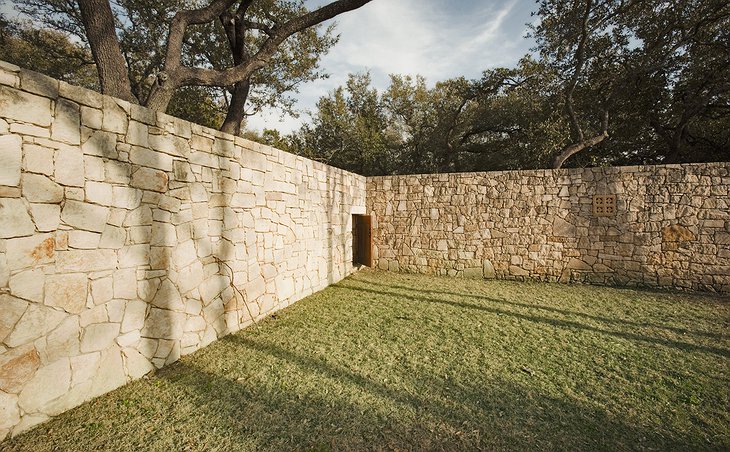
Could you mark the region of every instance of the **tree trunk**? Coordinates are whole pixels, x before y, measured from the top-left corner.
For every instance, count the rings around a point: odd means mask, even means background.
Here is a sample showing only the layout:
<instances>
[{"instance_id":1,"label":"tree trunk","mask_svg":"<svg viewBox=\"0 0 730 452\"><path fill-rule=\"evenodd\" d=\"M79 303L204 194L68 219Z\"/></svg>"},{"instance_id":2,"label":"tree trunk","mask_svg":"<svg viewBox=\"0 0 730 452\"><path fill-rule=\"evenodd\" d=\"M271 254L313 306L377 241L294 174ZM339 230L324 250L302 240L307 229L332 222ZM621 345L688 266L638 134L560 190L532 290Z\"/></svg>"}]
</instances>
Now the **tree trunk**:
<instances>
[{"instance_id":1,"label":"tree trunk","mask_svg":"<svg viewBox=\"0 0 730 452\"><path fill-rule=\"evenodd\" d=\"M235 84L233 93L231 98L231 102L228 109L226 117L220 130L235 135L239 135L241 131L242 123L245 117L245 105L250 89L250 80L245 80Z\"/></svg>"},{"instance_id":2,"label":"tree trunk","mask_svg":"<svg viewBox=\"0 0 730 452\"><path fill-rule=\"evenodd\" d=\"M599 135L583 141L569 145L561 152L554 157L552 164L552 169L560 169L566 160L571 156L580 152L587 148L594 146L605 140L609 136L606 130Z\"/></svg>"},{"instance_id":3,"label":"tree trunk","mask_svg":"<svg viewBox=\"0 0 730 452\"><path fill-rule=\"evenodd\" d=\"M136 103L137 99L133 96L126 66L117 38L113 13L108 0L79 0L79 4L82 20L97 68L102 93Z\"/></svg>"}]
</instances>

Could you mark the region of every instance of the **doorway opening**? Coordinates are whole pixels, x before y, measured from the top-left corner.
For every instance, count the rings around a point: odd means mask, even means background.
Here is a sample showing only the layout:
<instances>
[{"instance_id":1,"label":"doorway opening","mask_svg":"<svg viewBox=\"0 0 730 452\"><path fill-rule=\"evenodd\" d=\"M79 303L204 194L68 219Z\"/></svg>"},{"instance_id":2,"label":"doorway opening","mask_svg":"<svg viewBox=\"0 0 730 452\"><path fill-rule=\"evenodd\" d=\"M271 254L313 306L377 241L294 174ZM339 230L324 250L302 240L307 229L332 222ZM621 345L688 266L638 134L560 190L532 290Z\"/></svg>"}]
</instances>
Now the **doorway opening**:
<instances>
[{"instance_id":1,"label":"doorway opening","mask_svg":"<svg viewBox=\"0 0 730 452\"><path fill-rule=\"evenodd\" d=\"M372 267L372 220L370 215L353 214L353 265L363 265L368 267Z\"/></svg>"}]
</instances>

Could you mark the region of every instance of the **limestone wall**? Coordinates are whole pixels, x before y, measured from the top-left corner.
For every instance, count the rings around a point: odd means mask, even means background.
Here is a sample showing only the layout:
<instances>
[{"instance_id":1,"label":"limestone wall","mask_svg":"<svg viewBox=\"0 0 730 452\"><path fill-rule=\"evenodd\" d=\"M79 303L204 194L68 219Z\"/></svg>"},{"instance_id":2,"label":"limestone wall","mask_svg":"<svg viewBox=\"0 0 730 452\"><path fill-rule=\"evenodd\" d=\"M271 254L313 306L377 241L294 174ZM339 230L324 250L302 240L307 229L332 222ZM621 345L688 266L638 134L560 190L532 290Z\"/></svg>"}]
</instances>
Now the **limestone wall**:
<instances>
[{"instance_id":1,"label":"limestone wall","mask_svg":"<svg viewBox=\"0 0 730 452\"><path fill-rule=\"evenodd\" d=\"M373 216L374 260L379 268L425 273L494 278L576 281L611 284L682 288L730 293L730 163L627 167L373 177L367 180L367 209ZM593 214L593 195L615 194L616 212L608 217Z\"/></svg>"},{"instance_id":2,"label":"limestone wall","mask_svg":"<svg viewBox=\"0 0 730 452\"><path fill-rule=\"evenodd\" d=\"M364 213L365 178L73 86L0 62L0 439L26 429L48 418L174 361L251 322L324 287L352 272L351 213Z\"/></svg>"}]
</instances>

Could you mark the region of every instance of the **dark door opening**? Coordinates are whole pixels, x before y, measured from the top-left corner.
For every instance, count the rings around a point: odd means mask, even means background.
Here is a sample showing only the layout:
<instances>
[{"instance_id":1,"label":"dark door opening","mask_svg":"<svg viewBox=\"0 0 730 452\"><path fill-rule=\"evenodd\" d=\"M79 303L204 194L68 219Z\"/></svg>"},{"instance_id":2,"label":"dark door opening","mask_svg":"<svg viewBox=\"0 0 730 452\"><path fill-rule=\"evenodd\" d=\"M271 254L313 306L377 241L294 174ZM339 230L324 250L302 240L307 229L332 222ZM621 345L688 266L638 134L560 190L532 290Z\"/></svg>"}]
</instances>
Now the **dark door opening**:
<instances>
[{"instance_id":1,"label":"dark door opening","mask_svg":"<svg viewBox=\"0 0 730 452\"><path fill-rule=\"evenodd\" d=\"M372 225L371 216L367 215L353 214L353 263L356 265L362 265L372 267Z\"/></svg>"}]
</instances>

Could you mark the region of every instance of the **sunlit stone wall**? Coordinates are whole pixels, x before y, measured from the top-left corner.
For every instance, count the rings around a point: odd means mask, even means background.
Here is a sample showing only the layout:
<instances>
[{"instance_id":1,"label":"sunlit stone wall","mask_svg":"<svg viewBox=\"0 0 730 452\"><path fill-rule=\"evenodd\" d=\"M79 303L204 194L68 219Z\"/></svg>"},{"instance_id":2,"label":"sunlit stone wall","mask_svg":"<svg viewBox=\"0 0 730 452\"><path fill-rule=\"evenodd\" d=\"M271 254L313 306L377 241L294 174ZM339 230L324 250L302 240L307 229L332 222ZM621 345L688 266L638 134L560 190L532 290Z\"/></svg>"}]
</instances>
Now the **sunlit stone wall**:
<instances>
[{"instance_id":1,"label":"sunlit stone wall","mask_svg":"<svg viewBox=\"0 0 730 452\"><path fill-rule=\"evenodd\" d=\"M730 163L493 172L379 177L367 178L367 208L373 216L375 265L383 269L458 276L515 279L527 279L705 290L730 293ZM597 216L593 210L594 195L615 195L616 209L610 216Z\"/></svg>"},{"instance_id":2,"label":"sunlit stone wall","mask_svg":"<svg viewBox=\"0 0 730 452\"><path fill-rule=\"evenodd\" d=\"M365 213L365 178L266 146L190 123L0 62L0 439L23 430L178 359L242 327L352 273L352 213Z\"/></svg>"}]
</instances>

